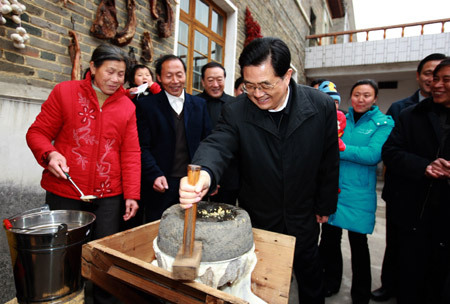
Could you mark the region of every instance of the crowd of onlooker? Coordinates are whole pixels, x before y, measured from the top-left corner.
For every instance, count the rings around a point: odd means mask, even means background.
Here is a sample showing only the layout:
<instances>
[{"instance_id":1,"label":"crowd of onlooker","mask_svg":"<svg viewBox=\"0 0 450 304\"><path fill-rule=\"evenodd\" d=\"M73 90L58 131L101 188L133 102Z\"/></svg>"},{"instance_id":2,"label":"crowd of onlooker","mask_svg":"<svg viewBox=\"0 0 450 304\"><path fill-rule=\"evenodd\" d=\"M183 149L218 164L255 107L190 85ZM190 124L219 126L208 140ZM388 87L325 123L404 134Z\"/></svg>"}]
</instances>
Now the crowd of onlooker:
<instances>
[{"instance_id":1,"label":"crowd of onlooker","mask_svg":"<svg viewBox=\"0 0 450 304\"><path fill-rule=\"evenodd\" d=\"M326 79L318 79L309 86L299 85L292 80L291 55L285 43L277 38L258 38L246 46L239 57L241 77L236 80L234 96L224 93L226 70L221 64L213 61L201 67L201 83L204 91L197 95L186 93L186 65L181 57L166 54L155 62L155 73L145 65L131 65L126 53L118 47L102 43L94 51L84 80L63 82L55 86L27 134L27 142L36 159L44 168L41 184L46 191L46 203L53 209L73 209L93 212L96 216L93 238L100 238L125 229L160 219L166 208L179 203L183 209L202 200L238 205L248 211L254 227L296 236L293 270L298 282L300 303L324 303L325 298L339 292L342 276L341 238L343 229L348 231L353 275L351 293L352 303L368 303L370 299L381 302L396 296L398 303L450 303L450 229L445 220L450 207L450 59L442 54L431 54L420 62L417 71L418 90L411 96L393 103L385 115L377 106L378 86L373 79L358 80L350 91L351 107L346 111L340 110L341 97L335 83ZM383 195L387 207L386 248L380 288L371 292L370 258L367 235L372 233L375 226L377 166L382 160L386 168ZM191 163L203 166L197 185L188 185L185 168ZM97 198L85 203L67 180L66 173L70 174L85 194L94 194ZM94 287L94 303L114 303L114 297L100 288Z\"/></svg>"}]
</instances>

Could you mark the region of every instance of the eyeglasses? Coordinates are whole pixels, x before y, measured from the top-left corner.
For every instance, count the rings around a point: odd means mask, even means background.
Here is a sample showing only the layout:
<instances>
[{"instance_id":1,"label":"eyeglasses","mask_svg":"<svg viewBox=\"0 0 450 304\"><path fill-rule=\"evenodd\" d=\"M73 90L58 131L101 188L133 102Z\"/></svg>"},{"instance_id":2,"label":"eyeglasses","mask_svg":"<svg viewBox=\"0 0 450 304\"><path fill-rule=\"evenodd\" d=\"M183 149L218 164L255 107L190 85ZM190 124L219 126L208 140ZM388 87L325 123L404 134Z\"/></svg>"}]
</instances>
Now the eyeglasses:
<instances>
[{"instance_id":1,"label":"eyeglasses","mask_svg":"<svg viewBox=\"0 0 450 304\"><path fill-rule=\"evenodd\" d=\"M279 78L274 84L266 83L268 82L263 82L255 84L251 83L244 83L243 88L244 92L247 94L252 94L254 93L256 89L258 89L262 91L266 91L274 89L279 82L279 81L283 79L284 78Z\"/></svg>"}]
</instances>

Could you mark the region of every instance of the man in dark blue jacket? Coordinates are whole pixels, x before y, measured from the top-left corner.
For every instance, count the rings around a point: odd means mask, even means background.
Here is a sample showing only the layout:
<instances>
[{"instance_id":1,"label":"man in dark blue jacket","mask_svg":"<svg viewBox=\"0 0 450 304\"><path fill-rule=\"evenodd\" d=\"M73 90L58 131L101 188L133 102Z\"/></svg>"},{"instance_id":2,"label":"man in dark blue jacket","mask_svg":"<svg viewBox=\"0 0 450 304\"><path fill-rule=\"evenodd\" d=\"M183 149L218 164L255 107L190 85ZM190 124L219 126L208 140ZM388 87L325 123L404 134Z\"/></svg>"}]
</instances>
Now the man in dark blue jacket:
<instances>
[{"instance_id":1,"label":"man in dark blue jacket","mask_svg":"<svg viewBox=\"0 0 450 304\"><path fill-rule=\"evenodd\" d=\"M382 198L386 201L386 246L381 275L381 280L382 286L372 292L372 299L376 301L385 301L395 295L396 291L397 272L395 264L396 254L397 256L396 243L393 238L395 226L393 222L393 218L390 216L394 211L396 204L392 197L395 190L392 187L394 178L390 173L390 169L386 167L385 182L382 194ZM404 99L394 102L387 111L387 115L391 115L397 126L400 113L404 108L417 104L431 95L431 86L433 79L433 72L435 68L442 60L446 58L445 54L433 53L421 60L417 69L416 78L419 88L413 95Z\"/></svg>"},{"instance_id":2,"label":"man in dark blue jacket","mask_svg":"<svg viewBox=\"0 0 450 304\"><path fill-rule=\"evenodd\" d=\"M161 218L163 211L172 205L178 202L178 191L180 178L186 175L187 168L199 144L211 132L211 126L205 100L195 96L185 93L184 88L186 77L186 66L180 58L174 55L165 55L158 60L155 67L157 78L163 90L155 95L149 95L140 99L137 104L138 130L142 153L142 174L143 178L141 200L144 204L145 212L145 222L150 222Z\"/></svg>"}]
</instances>

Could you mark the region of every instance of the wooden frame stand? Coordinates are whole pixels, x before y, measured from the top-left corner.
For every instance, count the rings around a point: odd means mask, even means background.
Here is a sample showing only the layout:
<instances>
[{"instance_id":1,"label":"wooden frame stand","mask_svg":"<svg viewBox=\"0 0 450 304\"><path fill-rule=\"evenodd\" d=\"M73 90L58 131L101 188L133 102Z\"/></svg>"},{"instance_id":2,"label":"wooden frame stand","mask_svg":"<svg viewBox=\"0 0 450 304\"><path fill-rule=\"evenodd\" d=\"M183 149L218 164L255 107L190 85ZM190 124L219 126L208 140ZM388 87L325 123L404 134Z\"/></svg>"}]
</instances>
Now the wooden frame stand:
<instances>
[{"instance_id":1,"label":"wooden frame stand","mask_svg":"<svg viewBox=\"0 0 450 304\"><path fill-rule=\"evenodd\" d=\"M242 299L216 289L194 281L180 281L174 278L171 272L151 264L155 257L153 249L153 240L158 234L159 220L85 244L82 249L82 275L109 292L125 303L149 303L148 295L152 295L171 302L195 304L205 303L212 304L224 304L228 303L239 304L249 303ZM292 271L295 241L294 237L258 229L253 229L255 245L255 251L258 261L252 274L251 282L253 293L268 303L273 304L287 304L288 302Z\"/></svg>"}]
</instances>

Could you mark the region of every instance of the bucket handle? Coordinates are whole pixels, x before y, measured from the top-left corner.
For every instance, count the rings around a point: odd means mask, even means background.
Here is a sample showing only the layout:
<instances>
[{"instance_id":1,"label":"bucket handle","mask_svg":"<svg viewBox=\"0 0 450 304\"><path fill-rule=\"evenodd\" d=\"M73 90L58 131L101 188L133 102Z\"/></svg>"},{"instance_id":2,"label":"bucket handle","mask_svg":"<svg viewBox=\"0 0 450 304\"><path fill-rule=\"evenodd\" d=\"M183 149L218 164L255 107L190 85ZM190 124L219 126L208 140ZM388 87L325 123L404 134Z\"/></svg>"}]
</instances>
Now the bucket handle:
<instances>
[{"instance_id":1,"label":"bucket handle","mask_svg":"<svg viewBox=\"0 0 450 304\"><path fill-rule=\"evenodd\" d=\"M21 216L33 213L40 212L50 211L49 205L48 204L44 204L40 207L28 210L18 214L12 216L7 219L10 220L11 220L20 216Z\"/></svg>"}]
</instances>

